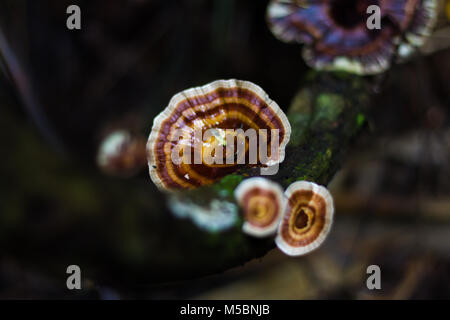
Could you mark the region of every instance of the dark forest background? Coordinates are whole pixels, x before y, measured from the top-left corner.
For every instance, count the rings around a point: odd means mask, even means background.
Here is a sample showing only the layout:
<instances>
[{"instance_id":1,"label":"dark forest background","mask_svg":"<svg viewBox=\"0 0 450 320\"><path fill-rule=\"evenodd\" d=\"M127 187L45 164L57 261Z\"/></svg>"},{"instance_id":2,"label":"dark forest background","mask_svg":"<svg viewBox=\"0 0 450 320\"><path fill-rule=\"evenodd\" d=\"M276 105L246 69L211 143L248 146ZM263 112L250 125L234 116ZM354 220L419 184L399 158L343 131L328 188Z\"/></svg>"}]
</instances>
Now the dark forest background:
<instances>
[{"instance_id":1,"label":"dark forest background","mask_svg":"<svg viewBox=\"0 0 450 320\"><path fill-rule=\"evenodd\" d=\"M273 37L266 24L265 14L268 1L236 0L183 0L175 1L125 0L104 1L1 0L0 5L1 46L2 50L0 85L0 138L2 142L0 163L0 298L213 298L258 299L343 298L450 298L450 89L450 46L443 46L450 37L448 19L442 11L437 28L441 32L431 37L427 48L410 61L395 66L386 74L375 78L373 91L379 92L371 103L370 118L360 137L356 139L343 168L330 185L336 203L337 217L335 226L323 248L306 257L293 260L274 250L263 258L221 274L185 281L166 281L162 284L150 284L121 271L134 269L147 247L134 237L137 228L136 207L155 208L159 203L144 200L146 193L155 191L146 170L129 180L102 175L95 163L96 152L103 133L112 126L125 124L148 136L154 117L166 106L172 95L184 89L219 79L238 78L258 83L285 111L310 70L301 59L301 46L282 43ZM90 255L89 268L103 275L100 279L87 276L83 283L84 290L74 293L65 288L65 266L83 259L81 255L67 259L67 248ZM365 288L365 266L378 263L383 271L383 289L374 293ZM71 4L80 5L82 12L82 31L66 29L66 7ZM21 66L19 81L14 81L13 73L18 70L15 63ZM79 224L88 215L92 224ZM62 226L71 233L58 234ZM107 252L96 251L105 246L112 249ZM116 268L117 259L127 262ZM138 195L123 190L139 190ZM111 223L115 225L114 229L103 227Z\"/></svg>"}]
</instances>

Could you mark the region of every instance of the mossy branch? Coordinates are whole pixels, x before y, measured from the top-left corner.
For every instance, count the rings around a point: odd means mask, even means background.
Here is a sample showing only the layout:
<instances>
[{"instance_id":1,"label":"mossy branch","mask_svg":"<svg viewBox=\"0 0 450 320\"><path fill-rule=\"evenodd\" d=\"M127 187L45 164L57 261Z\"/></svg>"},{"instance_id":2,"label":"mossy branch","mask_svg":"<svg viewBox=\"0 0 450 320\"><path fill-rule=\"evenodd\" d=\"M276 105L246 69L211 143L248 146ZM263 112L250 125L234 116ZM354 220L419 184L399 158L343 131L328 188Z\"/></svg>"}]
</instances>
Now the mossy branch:
<instances>
[{"instance_id":1,"label":"mossy branch","mask_svg":"<svg viewBox=\"0 0 450 320\"><path fill-rule=\"evenodd\" d=\"M364 79L343 74L312 73L302 90L296 96L288 112L288 117L292 127L292 135L286 151L286 157L277 174L265 177L278 182L285 188L296 180L309 180L326 186L339 167L344 157L350 141L365 122L365 113L368 103L368 86ZM274 246L273 237L265 240L252 239L241 232L242 222L238 215L233 226L226 231L210 233L206 231L199 231L191 238L177 235L177 239L180 243L180 249L184 250L183 243L195 241L196 245L192 257L192 266L189 272L192 275L202 275L225 270L230 267L242 264L252 259L263 255ZM234 215L239 211L233 197L234 190L242 180L260 173L260 169L252 168L226 177L214 185L169 196L171 210L176 215L183 211L181 215L190 217L190 221L207 230L209 225L197 217L209 210L210 215L217 215L220 210L225 210L230 215ZM198 263L197 258L203 262ZM186 269L186 263L182 269Z\"/></svg>"}]
</instances>

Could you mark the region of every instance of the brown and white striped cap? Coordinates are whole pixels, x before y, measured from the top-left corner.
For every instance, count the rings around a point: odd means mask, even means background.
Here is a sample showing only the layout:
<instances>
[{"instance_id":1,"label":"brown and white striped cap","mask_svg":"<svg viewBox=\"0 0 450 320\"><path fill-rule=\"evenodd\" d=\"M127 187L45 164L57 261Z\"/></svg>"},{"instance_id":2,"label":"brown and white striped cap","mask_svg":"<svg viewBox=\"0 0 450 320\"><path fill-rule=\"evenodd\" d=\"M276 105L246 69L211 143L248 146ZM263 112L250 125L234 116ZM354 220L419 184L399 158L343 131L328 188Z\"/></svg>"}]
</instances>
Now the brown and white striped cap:
<instances>
[{"instance_id":1,"label":"brown and white striped cap","mask_svg":"<svg viewBox=\"0 0 450 320\"><path fill-rule=\"evenodd\" d=\"M206 163L203 158L204 150L223 142L224 134L228 130L266 129L268 133L267 142L269 151L274 142L271 133L271 129L278 129L278 155L271 157L277 164L284 160L285 147L289 140L291 128L285 114L273 100L258 86L249 81L234 80L218 80L201 87L192 88L179 93L174 96L165 110L160 113L154 120L153 127L147 145L147 153L150 175L153 181L161 190L170 191L181 189L190 189L213 183L226 175L234 172L243 166L236 161L232 163ZM173 151L181 146L190 147L190 161L173 162ZM217 134L207 141L199 140L195 132L204 132L210 129L216 130ZM202 148L201 159L200 163L195 163L194 147L199 141ZM265 166L258 162L255 166ZM188 156L182 152L181 157ZM245 150L248 154L248 145Z\"/></svg>"},{"instance_id":2,"label":"brown and white striped cap","mask_svg":"<svg viewBox=\"0 0 450 320\"><path fill-rule=\"evenodd\" d=\"M275 241L279 249L288 255L294 256L298 256L306 254L312 251L321 245L326 238L331 228L334 212L334 208L332 196L326 188L311 182L305 181L299 181L290 185L285 192L287 199L286 211L278 229L278 234Z\"/></svg>"}]
</instances>

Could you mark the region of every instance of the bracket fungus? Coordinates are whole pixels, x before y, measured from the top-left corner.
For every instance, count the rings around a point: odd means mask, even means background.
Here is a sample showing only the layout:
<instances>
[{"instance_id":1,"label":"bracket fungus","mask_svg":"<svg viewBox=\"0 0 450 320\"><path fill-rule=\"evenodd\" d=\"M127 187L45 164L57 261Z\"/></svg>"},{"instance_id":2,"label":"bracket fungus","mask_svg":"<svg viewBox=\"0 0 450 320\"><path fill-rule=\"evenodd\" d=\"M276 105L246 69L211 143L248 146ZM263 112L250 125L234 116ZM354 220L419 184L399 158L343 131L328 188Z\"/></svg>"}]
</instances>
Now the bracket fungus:
<instances>
[{"instance_id":1,"label":"bracket fungus","mask_svg":"<svg viewBox=\"0 0 450 320\"><path fill-rule=\"evenodd\" d=\"M275 240L277 247L286 254L292 256L298 256L306 254L312 251L321 245L326 238L331 228L334 212L334 206L332 196L326 188L311 182L305 181L299 181L290 185L284 193L287 198L287 202L285 214L278 228L278 234Z\"/></svg>"},{"instance_id":2,"label":"bracket fungus","mask_svg":"<svg viewBox=\"0 0 450 320\"><path fill-rule=\"evenodd\" d=\"M267 17L271 31L280 40L286 42L296 42L305 44L303 51L303 57L307 64L315 69L326 70L340 70L362 75L375 74L385 71L389 68L393 57L396 52L401 56L406 56L413 52L415 47L421 46L429 35L436 19L437 13L437 0L352 0L348 1L340 0L272 0L268 6ZM368 28L370 13L378 13L367 9L374 4L379 9L379 26Z\"/></svg>"},{"instance_id":3,"label":"bracket fungus","mask_svg":"<svg viewBox=\"0 0 450 320\"><path fill-rule=\"evenodd\" d=\"M124 130L115 130L106 135L101 142L97 154L97 164L101 170L107 174L117 176L128 177L132 176L141 170L145 166L146 160L146 154L145 150L146 144L145 137L135 134L133 134L127 130L123 129Z\"/></svg>"},{"instance_id":4,"label":"bracket fungus","mask_svg":"<svg viewBox=\"0 0 450 320\"><path fill-rule=\"evenodd\" d=\"M218 80L201 87L192 88L178 93L170 100L169 104L154 120L152 130L147 143L147 155L151 179L161 190L170 191L182 189L190 189L213 183L226 175L246 166L262 167L276 165L284 160L285 147L289 140L291 128L286 116L276 103L258 86L249 81L233 80ZM249 133L256 134L259 153L253 150L254 140Z\"/></svg>"},{"instance_id":5,"label":"bracket fungus","mask_svg":"<svg viewBox=\"0 0 450 320\"><path fill-rule=\"evenodd\" d=\"M244 217L243 229L244 233L257 237L264 237L275 233L285 209L285 200L282 188L276 183L261 177L257 177L244 180L235 190L235 197L237 202L243 211Z\"/></svg>"}]
</instances>

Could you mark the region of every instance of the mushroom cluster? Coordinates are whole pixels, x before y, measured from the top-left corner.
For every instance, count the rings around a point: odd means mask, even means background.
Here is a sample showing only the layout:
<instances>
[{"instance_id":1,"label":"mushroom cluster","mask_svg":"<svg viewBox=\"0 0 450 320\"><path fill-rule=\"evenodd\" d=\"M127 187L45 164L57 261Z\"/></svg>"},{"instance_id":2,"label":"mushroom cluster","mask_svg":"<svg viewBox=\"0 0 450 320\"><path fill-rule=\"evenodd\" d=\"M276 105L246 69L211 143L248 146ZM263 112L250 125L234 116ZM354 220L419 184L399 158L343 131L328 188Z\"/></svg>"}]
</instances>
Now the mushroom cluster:
<instances>
[{"instance_id":1,"label":"mushroom cluster","mask_svg":"<svg viewBox=\"0 0 450 320\"><path fill-rule=\"evenodd\" d=\"M155 119L147 145L147 153L150 175L154 183L163 191L171 191L179 189L190 189L213 183L226 175L234 172L240 168L248 165L261 167L273 165L284 161L284 149L289 140L291 129L286 116L276 103L258 86L248 81L232 80L218 80L201 87L186 90L175 95L171 100L169 104ZM265 143L266 150L270 150L269 161L263 161L258 152L256 160L252 163L249 159L256 154L249 154L250 140L244 135L249 129L255 132L265 134L265 139L259 139L259 149L261 143ZM213 155L218 156L220 150L219 161L208 161L207 156ZM228 152L231 150L244 150L244 153ZM236 135L242 135L243 139L239 139Z\"/></svg>"},{"instance_id":2,"label":"mushroom cluster","mask_svg":"<svg viewBox=\"0 0 450 320\"><path fill-rule=\"evenodd\" d=\"M298 256L306 254L319 247L325 240L331 228L334 212L333 198L327 189L312 182L300 181L291 184L284 193L279 185L265 178L257 177L244 180L235 191L235 197L243 213L244 220L243 227L244 233L257 237L269 236L277 231L276 244L281 251L290 256Z\"/></svg>"},{"instance_id":3,"label":"mushroom cluster","mask_svg":"<svg viewBox=\"0 0 450 320\"><path fill-rule=\"evenodd\" d=\"M218 80L204 86L185 90L174 96L167 107L155 119L147 144L147 155L151 179L163 191L173 191L183 189L190 189L210 184L248 164L239 162L242 156L247 160L251 157L250 141L246 139L235 141L236 135L231 134L232 140L228 140L229 130L262 130L266 139L258 139L271 154L269 161L263 161L259 152L254 166L265 167L282 162L285 155L285 148L290 138L291 128L287 117L275 102L271 100L261 88L251 82L236 80ZM320 246L329 232L334 211L332 198L327 189L310 182L303 181L292 183L284 193L280 185L265 178L255 177L243 180L235 190L234 196L243 216L242 232L255 237L265 237L278 233L275 241L280 250L289 255L295 256L305 254ZM209 206L200 205L187 199L177 199L183 194L171 192L169 206L176 216L182 218L188 217L200 228L214 232L227 229L233 226L237 220L237 207L226 200L213 199ZM228 155L224 157L221 151L226 152L231 143L236 151L238 143L243 143L244 155L233 155L231 163L227 161ZM207 155L212 153L219 156L220 163L207 161ZM208 131L213 132L205 138L204 133ZM274 152L272 145L279 146ZM192 163L192 158L200 161Z\"/></svg>"},{"instance_id":4,"label":"mushroom cluster","mask_svg":"<svg viewBox=\"0 0 450 320\"><path fill-rule=\"evenodd\" d=\"M282 41L304 43L303 57L307 64L316 69L331 70L341 70L363 75L381 73L389 68L393 57L396 52L403 56L409 55L415 47L421 46L429 35L436 19L437 0L320 0L272 0L268 7L267 17L270 28L274 35ZM372 13L379 16L379 26L369 26L368 21Z\"/></svg>"}]
</instances>

